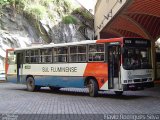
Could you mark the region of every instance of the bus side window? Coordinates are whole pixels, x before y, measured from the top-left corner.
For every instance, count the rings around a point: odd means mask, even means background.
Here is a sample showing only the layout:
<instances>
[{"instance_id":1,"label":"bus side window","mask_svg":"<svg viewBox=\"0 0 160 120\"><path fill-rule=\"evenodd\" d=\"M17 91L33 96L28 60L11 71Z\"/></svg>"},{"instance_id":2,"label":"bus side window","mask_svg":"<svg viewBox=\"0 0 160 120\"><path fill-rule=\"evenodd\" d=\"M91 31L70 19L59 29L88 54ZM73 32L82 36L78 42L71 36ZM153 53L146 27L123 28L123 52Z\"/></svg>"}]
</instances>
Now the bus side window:
<instances>
[{"instance_id":1,"label":"bus side window","mask_svg":"<svg viewBox=\"0 0 160 120\"><path fill-rule=\"evenodd\" d=\"M29 62L34 63L39 63L39 50L37 49L35 50L31 50L30 56L30 60L32 60Z\"/></svg>"},{"instance_id":2,"label":"bus side window","mask_svg":"<svg viewBox=\"0 0 160 120\"><path fill-rule=\"evenodd\" d=\"M35 50L35 62L38 63L39 63L39 50Z\"/></svg>"},{"instance_id":3,"label":"bus side window","mask_svg":"<svg viewBox=\"0 0 160 120\"><path fill-rule=\"evenodd\" d=\"M82 45L78 46L71 46L70 48L70 52L69 56L70 54L69 58L69 62L85 62L86 60L86 53L87 49L86 45L80 46Z\"/></svg>"},{"instance_id":4,"label":"bus side window","mask_svg":"<svg viewBox=\"0 0 160 120\"><path fill-rule=\"evenodd\" d=\"M8 54L8 64L15 64L16 62L16 54L15 56L14 51L9 51Z\"/></svg>"},{"instance_id":5,"label":"bus side window","mask_svg":"<svg viewBox=\"0 0 160 120\"><path fill-rule=\"evenodd\" d=\"M89 61L104 61L104 44L95 44L93 45L89 45Z\"/></svg>"},{"instance_id":6,"label":"bus side window","mask_svg":"<svg viewBox=\"0 0 160 120\"><path fill-rule=\"evenodd\" d=\"M52 48L48 48L50 49L41 49L40 52L40 62L43 63L51 63L52 61Z\"/></svg>"},{"instance_id":7,"label":"bus side window","mask_svg":"<svg viewBox=\"0 0 160 120\"><path fill-rule=\"evenodd\" d=\"M30 50L26 50L25 53L25 63L30 63Z\"/></svg>"},{"instance_id":8,"label":"bus side window","mask_svg":"<svg viewBox=\"0 0 160 120\"><path fill-rule=\"evenodd\" d=\"M86 61L86 57L87 53L86 54L87 50L87 49L86 45L82 45L84 46L78 46L78 54L77 52L78 56L78 62L85 62Z\"/></svg>"},{"instance_id":9,"label":"bus side window","mask_svg":"<svg viewBox=\"0 0 160 120\"><path fill-rule=\"evenodd\" d=\"M46 49L47 54L46 52L46 58L45 59L46 63L51 63L52 61L52 48L48 48L50 49Z\"/></svg>"},{"instance_id":10,"label":"bus side window","mask_svg":"<svg viewBox=\"0 0 160 120\"><path fill-rule=\"evenodd\" d=\"M59 48L55 48L54 51L55 55L54 53L54 61L57 62L67 62L68 60L68 48L66 47L61 47Z\"/></svg>"},{"instance_id":11,"label":"bus side window","mask_svg":"<svg viewBox=\"0 0 160 120\"><path fill-rule=\"evenodd\" d=\"M40 49L40 56L41 60L40 61L41 63L45 63L45 49Z\"/></svg>"},{"instance_id":12,"label":"bus side window","mask_svg":"<svg viewBox=\"0 0 160 120\"><path fill-rule=\"evenodd\" d=\"M53 48L53 60L54 62L58 62L58 48Z\"/></svg>"},{"instance_id":13,"label":"bus side window","mask_svg":"<svg viewBox=\"0 0 160 120\"><path fill-rule=\"evenodd\" d=\"M70 62L77 62L77 46L71 46L70 48L69 61Z\"/></svg>"},{"instance_id":14,"label":"bus side window","mask_svg":"<svg viewBox=\"0 0 160 120\"><path fill-rule=\"evenodd\" d=\"M31 59L31 63L32 63L36 62L33 60L35 59L34 56L34 50L31 50L31 57L30 55Z\"/></svg>"}]
</instances>

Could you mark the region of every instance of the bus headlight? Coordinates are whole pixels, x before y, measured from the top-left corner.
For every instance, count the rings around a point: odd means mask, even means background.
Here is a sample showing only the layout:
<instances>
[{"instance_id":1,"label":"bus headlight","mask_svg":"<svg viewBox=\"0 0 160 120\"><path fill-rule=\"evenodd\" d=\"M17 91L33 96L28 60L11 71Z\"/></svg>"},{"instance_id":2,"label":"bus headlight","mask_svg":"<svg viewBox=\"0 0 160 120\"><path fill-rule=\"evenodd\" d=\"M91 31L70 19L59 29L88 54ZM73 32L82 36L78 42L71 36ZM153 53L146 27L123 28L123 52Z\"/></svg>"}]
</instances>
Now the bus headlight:
<instances>
[{"instance_id":1,"label":"bus headlight","mask_svg":"<svg viewBox=\"0 0 160 120\"><path fill-rule=\"evenodd\" d=\"M132 80L128 80L128 83L132 83Z\"/></svg>"},{"instance_id":2,"label":"bus headlight","mask_svg":"<svg viewBox=\"0 0 160 120\"><path fill-rule=\"evenodd\" d=\"M124 83L127 83L127 80L124 80Z\"/></svg>"}]
</instances>

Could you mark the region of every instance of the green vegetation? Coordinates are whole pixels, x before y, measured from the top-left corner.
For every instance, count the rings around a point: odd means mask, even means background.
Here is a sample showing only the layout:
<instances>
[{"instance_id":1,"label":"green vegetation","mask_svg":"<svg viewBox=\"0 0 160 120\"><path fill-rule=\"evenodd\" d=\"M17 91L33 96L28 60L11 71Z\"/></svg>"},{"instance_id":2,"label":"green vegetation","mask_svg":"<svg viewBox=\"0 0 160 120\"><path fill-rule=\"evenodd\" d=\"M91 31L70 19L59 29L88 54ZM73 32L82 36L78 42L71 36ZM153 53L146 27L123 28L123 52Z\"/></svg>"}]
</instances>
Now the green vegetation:
<instances>
[{"instance_id":1,"label":"green vegetation","mask_svg":"<svg viewBox=\"0 0 160 120\"><path fill-rule=\"evenodd\" d=\"M55 22L55 19L58 15L61 19L62 17L62 22L66 24L77 24L77 20L72 16L71 17L71 13L76 14L78 14L82 16L87 21L93 20L93 16L85 9L81 8L78 8L74 10L74 8L71 3L71 0L0 0L0 4L1 6L10 5L13 9L19 13L21 13L20 12L25 14L27 18L33 20L31 19L40 20L44 18L47 18L54 22Z\"/></svg>"},{"instance_id":2,"label":"green vegetation","mask_svg":"<svg viewBox=\"0 0 160 120\"><path fill-rule=\"evenodd\" d=\"M85 9L81 8L78 8L74 10L73 13L74 14L79 14L84 17L84 19L88 20L92 20L93 18L91 14Z\"/></svg>"},{"instance_id":3,"label":"green vegetation","mask_svg":"<svg viewBox=\"0 0 160 120\"><path fill-rule=\"evenodd\" d=\"M58 16L64 17L62 16L69 15L72 11L72 6L70 2L70 0L0 0L0 6L10 5L19 12L21 12L25 13L31 17L38 20L41 19L43 19L45 16L52 20L54 20L54 15L53 13L56 12L60 15ZM51 15L53 14L53 16Z\"/></svg>"},{"instance_id":4,"label":"green vegetation","mask_svg":"<svg viewBox=\"0 0 160 120\"><path fill-rule=\"evenodd\" d=\"M42 19L45 15L46 14L46 10L44 6L40 5L32 5L28 6L28 7L26 12L34 18L38 19Z\"/></svg>"},{"instance_id":5,"label":"green vegetation","mask_svg":"<svg viewBox=\"0 0 160 120\"><path fill-rule=\"evenodd\" d=\"M40 0L42 6L43 5L46 7L48 7L50 3L51 5L53 1L54 0Z\"/></svg>"},{"instance_id":6,"label":"green vegetation","mask_svg":"<svg viewBox=\"0 0 160 120\"><path fill-rule=\"evenodd\" d=\"M68 15L70 16L67 16L63 17L63 23L68 24L77 24L77 20L72 16Z\"/></svg>"},{"instance_id":7,"label":"green vegetation","mask_svg":"<svg viewBox=\"0 0 160 120\"><path fill-rule=\"evenodd\" d=\"M9 4L8 0L0 0L0 6L2 6L8 4Z\"/></svg>"}]
</instances>

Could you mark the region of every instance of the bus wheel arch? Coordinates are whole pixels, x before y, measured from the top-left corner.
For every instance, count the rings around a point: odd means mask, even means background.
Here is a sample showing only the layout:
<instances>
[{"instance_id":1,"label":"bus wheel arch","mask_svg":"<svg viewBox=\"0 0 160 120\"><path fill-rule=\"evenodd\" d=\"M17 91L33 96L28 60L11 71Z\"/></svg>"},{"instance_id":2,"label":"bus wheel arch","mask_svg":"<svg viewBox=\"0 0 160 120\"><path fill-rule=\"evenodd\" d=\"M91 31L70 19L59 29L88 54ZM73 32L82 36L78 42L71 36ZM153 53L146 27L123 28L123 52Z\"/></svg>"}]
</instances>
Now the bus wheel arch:
<instances>
[{"instance_id":1,"label":"bus wheel arch","mask_svg":"<svg viewBox=\"0 0 160 120\"><path fill-rule=\"evenodd\" d=\"M27 89L28 91L32 92L40 90L41 86L36 86L35 84L35 80L33 76L31 75L27 75L26 79L26 83Z\"/></svg>"},{"instance_id":2,"label":"bus wheel arch","mask_svg":"<svg viewBox=\"0 0 160 120\"><path fill-rule=\"evenodd\" d=\"M91 97L95 97L98 96L98 92L99 88L98 83L95 77L89 76L90 77L86 77L85 82L85 87L86 85L89 90L89 94Z\"/></svg>"},{"instance_id":3,"label":"bus wheel arch","mask_svg":"<svg viewBox=\"0 0 160 120\"><path fill-rule=\"evenodd\" d=\"M27 83L27 78L30 77L32 77L34 79L33 75L27 75L26 77L26 81Z\"/></svg>"}]
</instances>

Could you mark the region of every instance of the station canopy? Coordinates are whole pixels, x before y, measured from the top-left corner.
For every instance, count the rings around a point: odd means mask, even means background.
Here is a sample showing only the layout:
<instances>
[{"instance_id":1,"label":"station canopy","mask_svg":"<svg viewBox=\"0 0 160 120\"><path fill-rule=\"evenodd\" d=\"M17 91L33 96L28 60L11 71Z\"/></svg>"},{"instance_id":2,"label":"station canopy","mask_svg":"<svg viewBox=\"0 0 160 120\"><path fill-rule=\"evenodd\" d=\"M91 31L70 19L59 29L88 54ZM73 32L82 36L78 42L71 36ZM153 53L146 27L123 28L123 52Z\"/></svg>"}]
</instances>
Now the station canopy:
<instances>
[{"instance_id":1,"label":"station canopy","mask_svg":"<svg viewBox=\"0 0 160 120\"><path fill-rule=\"evenodd\" d=\"M128 37L141 37L152 40L156 41L160 36L160 0L129 0L129 1L111 21L108 25L106 25L100 33L101 38L114 37L119 37L123 36Z\"/></svg>"}]
</instances>

